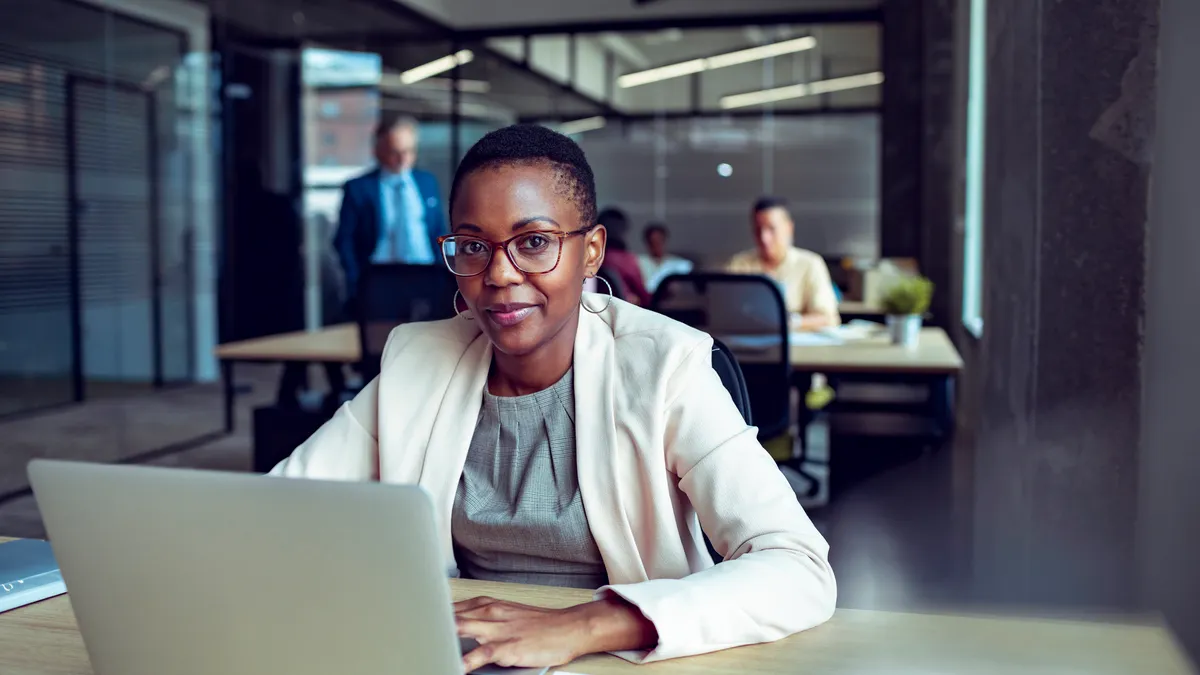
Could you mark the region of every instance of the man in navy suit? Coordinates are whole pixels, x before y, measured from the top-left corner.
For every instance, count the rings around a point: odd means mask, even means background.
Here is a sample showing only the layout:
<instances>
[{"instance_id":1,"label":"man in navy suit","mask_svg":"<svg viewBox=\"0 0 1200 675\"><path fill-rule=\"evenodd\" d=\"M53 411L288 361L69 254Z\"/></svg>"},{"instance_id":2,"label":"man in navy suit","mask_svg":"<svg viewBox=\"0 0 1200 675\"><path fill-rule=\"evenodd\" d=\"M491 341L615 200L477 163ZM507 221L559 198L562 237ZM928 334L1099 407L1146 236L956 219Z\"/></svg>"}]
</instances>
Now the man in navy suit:
<instances>
[{"instance_id":1,"label":"man in navy suit","mask_svg":"<svg viewBox=\"0 0 1200 675\"><path fill-rule=\"evenodd\" d=\"M333 241L345 274L348 305L352 307L363 270L373 263L439 264L441 255L436 239L447 232L446 216L437 180L430 172L415 168L418 137L417 121L410 117L400 117L382 122L376 129L374 152L378 167L347 182L344 187L338 229Z\"/></svg>"},{"instance_id":2,"label":"man in navy suit","mask_svg":"<svg viewBox=\"0 0 1200 675\"><path fill-rule=\"evenodd\" d=\"M374 152L378 164L376 168L347 182L344 187L338 226L332 243L344 271L346 300L343 320L352 321L357 317L356 306L359 281L365 269L374 263L441 264L441 252L435 239L448 232L445 209L437 180L430 172L415 168L418 145L418 123L413 117L398 117L384 121L376 128ZM341 364L326 364L326 372L334 398L340 396L345 387ZM293 379L302 383L302 377L296 374Z\"/></svg>"}]
</instances>

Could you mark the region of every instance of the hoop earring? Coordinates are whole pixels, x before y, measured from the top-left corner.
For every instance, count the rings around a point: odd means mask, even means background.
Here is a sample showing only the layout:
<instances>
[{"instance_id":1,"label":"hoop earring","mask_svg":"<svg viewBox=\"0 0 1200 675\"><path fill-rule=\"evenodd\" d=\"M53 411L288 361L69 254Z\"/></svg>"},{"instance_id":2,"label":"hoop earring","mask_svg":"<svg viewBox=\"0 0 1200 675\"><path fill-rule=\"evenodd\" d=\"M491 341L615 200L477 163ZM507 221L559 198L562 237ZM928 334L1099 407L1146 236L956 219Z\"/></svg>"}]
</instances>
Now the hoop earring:
<instances>
[{"instance_id":1,"label":"hoop earring","mask_svg":"<svg viewBox=\"0 0 1200 675\"><path fill-rule=\"evenodd\" d=\"M458 305L458 301L461 296L461 292L457 289L453 300L453 306L457 317L467 320L473 321L474 317L467 311L460 311Z\"/></svg>"},{"instance_id":2,"label":"hoop earring","mask_svg":"<svg viewBox=\"0 0 1200 675\"><path fill-rule=\"evenodd\" d=\"M587 311L594 314L599 314L609 309L611 305L613 297L613 288L610 282L602 276L598 276L592 277L604 283L608 290L607 295L608 299L606 303L602 308L594 310L587 305L582 296L580 302L581 306Z\"/></svg>"}]
</instances>

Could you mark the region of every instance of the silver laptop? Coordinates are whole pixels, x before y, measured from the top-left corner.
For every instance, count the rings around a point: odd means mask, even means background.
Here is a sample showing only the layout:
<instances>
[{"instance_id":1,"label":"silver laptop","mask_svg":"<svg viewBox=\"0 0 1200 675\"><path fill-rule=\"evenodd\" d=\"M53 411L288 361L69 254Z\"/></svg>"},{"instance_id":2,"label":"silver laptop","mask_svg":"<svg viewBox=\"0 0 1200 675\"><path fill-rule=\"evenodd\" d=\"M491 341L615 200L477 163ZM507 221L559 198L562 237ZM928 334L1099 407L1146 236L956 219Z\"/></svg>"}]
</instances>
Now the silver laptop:
<instances>
[{"instance_id":1,"label":"silver laptop","mask_svg":"<svg viewBox=\"0 0 1200 675\"><path fill-rule=\"evenodd\" d=\"M461 674L461 646L454 627L451 599L430 499L421 487L283 479L244 474L34 460L28 468L31 482L96 675L228 675L366 673ZM543 672L537 670L491 669L477 672Z\"/></svg>"}]
</instances>

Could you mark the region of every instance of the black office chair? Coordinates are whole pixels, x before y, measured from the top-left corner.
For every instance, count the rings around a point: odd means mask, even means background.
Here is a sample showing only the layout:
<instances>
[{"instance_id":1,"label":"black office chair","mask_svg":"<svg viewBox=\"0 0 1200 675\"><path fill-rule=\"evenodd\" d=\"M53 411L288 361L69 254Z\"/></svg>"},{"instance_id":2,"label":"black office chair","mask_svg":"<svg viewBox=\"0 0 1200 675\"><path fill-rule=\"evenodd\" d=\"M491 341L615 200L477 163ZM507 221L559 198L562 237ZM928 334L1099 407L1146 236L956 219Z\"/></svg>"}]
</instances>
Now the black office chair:
<instances>
[{"instance_id":1,"label":"black office chair","mask_svg":"<svg viewBox=\"0 0 1200 675\"><path fill-rule=\"evenodd\" d=\"M789 322L783 295L776 283L765 276L698 273L669 276L663 280L654 294L651 308L682 322L722 338L736 356L744 378L760 439L765 442L787 432L791 423L791 389L794 383L790 361ZM814 496L821 485L817 477L805 468L807 460L803 434L800 439L802 455L783 462L809 482L808 496ZM809 411L801 404L800 415L807 415ZM801 432L807 427L801 420Z\"/></svg>"},{"instance_id":2,"label":"black office chair","mask_svg":"<svg viewBox=\"0 0 1200 675\"><path fill-rule=\"evenodd\" d=\"M379 264L370 266L364 271L358 287L357 318L361 351L361 370L364 381L368 381L378 374L383 348L392 329L403 323L440 320L454 317L454 297L457 286L454 276L442 265Z\"/></svg>"},{"instance_id":3,"label":"black office chair","mask_svg":"<svg viewBox=\"0 0 1200 675\"><path fill-rule=\"evenodd\" d=\"M613 273L611 269L602 266L597 273L598 277L608 282L613 297L620 300L627 300L628 294L623 282L617 274ZM605 288L598 289L601 294L609 289Z\"/></svg>"},{"instance_id":4,"label":"black office chair","mask_svg":"<svg viewBox=\"0 0 1200 675\"><path fill-rule=\"evenodd\" d=\"M712 367L717 373L747 425L753 425L752 412L748 390L742 371L735 356L728 346L714 337L714 343L712 351Z\"/></svg>"},{"instance_id":5,"label":"black office chair","mask_svg":"<svg viewBox=\"0 0 1200 675\"><path fill-rule=\"evenodd\" d=\"M749 396L743 375L736 358L730 349L719 340L714 338L711 359L713 368L717 373L722 383L729 393L735 405L748 425L753 424ZM723 557L717 552L705 533L704 538L707 549L715 563L723 563Z\"/></svg>"},{"instance_id":6,"label":"black office chair","mask_svg":"<svg viewBox=\"0 0 1200 675\"><path fill-rule=\"evenodd\" d=\"M652 301L652 309L722 339L726 350L739 355L738 360L761 441L774 438L789 430L791 377L788 316L782 294L775 282L765 277L716 273L695 273L669 276L658 285ZM738 338L753 337L759 344L749 351L737 344Z\"/></svg>"}]
</instances>

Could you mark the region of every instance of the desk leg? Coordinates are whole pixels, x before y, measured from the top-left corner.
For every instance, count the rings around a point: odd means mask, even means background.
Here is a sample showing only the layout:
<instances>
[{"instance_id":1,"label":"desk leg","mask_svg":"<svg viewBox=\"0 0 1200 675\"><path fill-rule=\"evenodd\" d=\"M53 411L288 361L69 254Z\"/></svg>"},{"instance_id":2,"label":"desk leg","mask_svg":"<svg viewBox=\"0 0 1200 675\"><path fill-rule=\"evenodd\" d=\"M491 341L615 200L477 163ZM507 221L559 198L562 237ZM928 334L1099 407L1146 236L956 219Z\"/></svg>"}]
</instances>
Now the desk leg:
<instances>
[{"instance_id":1,"label":"desk leg","mask_svg":"<svg viewBox=\"0 0 1200 675\"><path fill-rule=\"evenodd\" d=\"M308 386L308 362L286 362L280 377L277 391L276 404L281 407L290 408L299 408L299 393Z\"/></svg>"},{"instance_id":2,"label":"desk leg","mask_svg":"<svg viewBox=\"0 0 1200 675\"><path fill-rule=\"evenodd\" d=\"M234 407L235 401L234 362L229 360L224 360L221 362L222 370L223 390L224 396L224 407L225 427L226 433L233 433L235 429L235 411Z\"/></svg>"},{"instance_id":3,"label":"desk leg","mask_svg":"<svg viewBox=\"0 0 1200 675\"><path fill-rule=\"evenodd\" d=\"M797 414L797 430L800 453L798 457L794 457L784 464L793 470L808 482L807 490L801 496L812 499L818 495L821 485L818 477L805 468L810 463L828 463L812 460L809 454L808 439L810 426L817 419L818 413L809 409L806 400L806 395L811 387L813 373L797 372L793 374L793 386L799 390Z\"/></svg>"},{"instance_id":4,"label":"desk leg","mask_svg":"<svg viewBox=\"0 0 1200 675\"><path fill-rule=\"evenodd\" d=\"M947 375L936 379L931 383L930 394L930 402L933 416L940 436L947 442L952 441L956 430L956 422L954 406L955 400L955 377Z\"/></svg>"}]
</instances>

